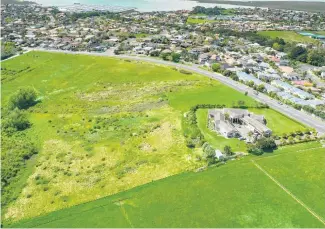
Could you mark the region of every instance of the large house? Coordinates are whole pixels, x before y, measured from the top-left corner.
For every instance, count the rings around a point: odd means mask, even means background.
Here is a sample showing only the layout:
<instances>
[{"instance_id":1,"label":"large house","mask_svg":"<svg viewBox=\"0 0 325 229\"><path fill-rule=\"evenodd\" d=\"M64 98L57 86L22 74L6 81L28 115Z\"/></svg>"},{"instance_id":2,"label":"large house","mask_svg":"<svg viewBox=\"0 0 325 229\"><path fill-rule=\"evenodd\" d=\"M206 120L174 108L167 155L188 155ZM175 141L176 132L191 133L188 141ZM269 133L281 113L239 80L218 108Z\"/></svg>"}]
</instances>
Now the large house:
<instances>
[{"instance_id":1,"label":"large house","mask_svg":"<svg viewBox=\"0 0 325 229\"><path fill-rule=\"evenodd\" d=\"M263 115L256 115L245 110L241 109L235 109L225 108L223 109L212 109L208 111L208 118L210 123L212 123L213 129L222 135L227 138L242 137L246 138L251 137L250 135L257 137L260 136L271 136L272 132L266 125L266 121Z\"/></svg>"}]
</instances>

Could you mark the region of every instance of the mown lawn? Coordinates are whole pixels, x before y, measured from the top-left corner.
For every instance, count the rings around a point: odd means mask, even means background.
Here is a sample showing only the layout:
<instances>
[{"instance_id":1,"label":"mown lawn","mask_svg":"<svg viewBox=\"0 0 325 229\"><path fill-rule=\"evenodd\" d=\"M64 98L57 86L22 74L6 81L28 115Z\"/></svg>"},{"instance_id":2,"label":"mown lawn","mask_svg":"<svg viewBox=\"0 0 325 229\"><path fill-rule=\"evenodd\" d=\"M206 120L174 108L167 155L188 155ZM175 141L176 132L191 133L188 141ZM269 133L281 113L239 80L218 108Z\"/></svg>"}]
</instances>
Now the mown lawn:
<instances>
[{"instance_id":1,"label":"mown lawn","mask_svg":"<svg viewBox=\"0 0 325 229\"><path fill-rule=\"evenodd\" d=\"M284 115L272 109L257 109L251 108L250 111L256 114L263 115L264 115L265 118L267 122L267 126L272 130L274 135L282 136L285 132L286 134L298 131L303 131L307 129L307 127L300 123L296 121L291 119Z\"/></svg>"},{"instance_id":2,"label":"mown lawn","mask_svg":"<svg viewBox=\"0 0 325 229\"><path fill-rule=\"evenodd\" d=\"M48 214L38 218L22 221L11 227L40 227L44 228L59 227L222 227L299 228L325 227L324 225L255 166L251 161L252 157L248 157L236 161L230 162L225 166L211 168L203 172L188 172L144 185L125 192ZM267 155L254 160L266 170L309 207L324 218L324 185L325 173L322 162L324 158L324 148L316 150L311 148L320 147L319 143L314 142L281 148L274 153L278 156Z\"/></svg>"},{"instance_id":3,"label":"mown lawn","mask_svg":"<svg viewBox=\"0 0 325 229\"><path fill-rule=\"evenodd\" d=\"M41 52L31 52L2 63L2 103L5 107L10 95L20 87L27 86L34 87L39 94L40 102L26 111L32 125L27 134L39 145L40 150L34 166L26 171L27 176L22 176L20 188L24 187L16 200L3 210L3 220L8 222L35 216L116 193L162 178L202 166L205 162L196 160L193 150L186 147L181 122L183 115L191 106L201 103L223 104L230 106L240 100L244 100L248 104L255 104L252 99L217 82L196 74L188 75L171 68L137 61L128 61L102 57Z\"/></svg>"},{"instance_id":4,"label":"mown lawn","mask_svg":"<svg viewBox=\"0 0 325 229\"><path fill-rule=\"evenodd\" d=\"M241 141L235 138L233 138L227 139L222 136L211 130L207 127L207 119L208 109L199 109L197 112L197 117L198 125L205 138L213 147L222 151L226 145L230 146L233 151L236 152L241 152L246 151L246 145L244 141Z\"/></svg>"},{"instance_id":5,"label":"mown lawn","mask_svg":"<svg viewBox=\"0 0 325 229\"><path fill-rule=\"evenodd\" d=\"M293 31L261 31L257 33L264 36L272 37L270 38L276 38L276 37L284 39L286 41L290 42L309 43L315 43L313 44L320 43L316 40L305 36L303 36Z\"/></svg>"}]
</instances>

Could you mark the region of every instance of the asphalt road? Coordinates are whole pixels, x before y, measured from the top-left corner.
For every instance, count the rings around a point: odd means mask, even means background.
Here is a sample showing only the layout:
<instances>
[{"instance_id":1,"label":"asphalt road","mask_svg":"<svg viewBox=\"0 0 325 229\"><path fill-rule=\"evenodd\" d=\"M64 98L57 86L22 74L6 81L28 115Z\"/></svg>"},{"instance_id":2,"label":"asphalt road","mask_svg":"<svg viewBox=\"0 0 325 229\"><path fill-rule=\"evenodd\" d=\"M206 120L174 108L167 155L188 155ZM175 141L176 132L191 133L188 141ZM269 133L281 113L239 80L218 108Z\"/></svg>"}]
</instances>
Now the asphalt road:
<instances>
[{"instance_id":1,"label":"asphalt road","mask_svg":"<svg viewBox=\"0 0 325 229\"><path fill-rule=\"evenodd\" d=\"M103 53L77 52L60 50L50 50L34 49L32 50L39 51L60 52L72 54L81 54L99 56L108 56L123 59L127 59L141 61L145 61L163 65L166 65L180 68L194 72L198 73L219 81L226 85L227 85L242 93L248 92L248 95L258 101L267 104L272 108L288 116L293 119L298 121L310 127L314 128L321 134L325 134L325 122L319 118L305 112L297 110L291 107L284 104L279 104L279 102L264 94L260 93L257 95L253 93L254 90L245 85L231 79L220 74L207 71L202 69L197 65L185 65L162 60L148 57L133 56L125 55L114 55L112 51L108 51Z\"/></svg>"}]
</instances>

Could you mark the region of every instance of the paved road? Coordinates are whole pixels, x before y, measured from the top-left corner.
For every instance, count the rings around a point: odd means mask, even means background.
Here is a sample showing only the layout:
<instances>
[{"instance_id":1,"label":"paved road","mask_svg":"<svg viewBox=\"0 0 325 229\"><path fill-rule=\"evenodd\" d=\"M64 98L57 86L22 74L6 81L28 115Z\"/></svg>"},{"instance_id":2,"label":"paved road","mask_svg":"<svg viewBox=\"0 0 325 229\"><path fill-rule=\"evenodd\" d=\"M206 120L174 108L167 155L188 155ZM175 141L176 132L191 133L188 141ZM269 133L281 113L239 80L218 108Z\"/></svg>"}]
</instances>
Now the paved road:
<instances>
[{"instance_id":1,"label":"paved road","mask_svg":"<svg viewBox=\"0 0 325 229\"><path fill-rule=\"evenodd\" d=\"M60 52L72 54L81 54L99 56L107 56L119 58L124 59L128 59L140 61L145 61L165 65L177 67L181 68L204 75L217 80L224 84L229 86L240 92L244 93L247 91L250 97L252 97L256 100L268 104L272 108L288 116L293 119L305 124L306 125L316 129L320 134L325 134L325 121L323 121L319 118L311 115L305 112L297 110L284 104L279 104L277 100L275 100L268 96L264 94L259 93L258 95L254 94L252 89L245 85L231 79L220 74L207 71L202 69L197 65L185 65L148 57L144 57L124 55L120 55L116 56L110 51L102 53L78 52L67 51L59 50L48 50L34 49L32 50L43 51Z\"/></svg>"}]
</instances>

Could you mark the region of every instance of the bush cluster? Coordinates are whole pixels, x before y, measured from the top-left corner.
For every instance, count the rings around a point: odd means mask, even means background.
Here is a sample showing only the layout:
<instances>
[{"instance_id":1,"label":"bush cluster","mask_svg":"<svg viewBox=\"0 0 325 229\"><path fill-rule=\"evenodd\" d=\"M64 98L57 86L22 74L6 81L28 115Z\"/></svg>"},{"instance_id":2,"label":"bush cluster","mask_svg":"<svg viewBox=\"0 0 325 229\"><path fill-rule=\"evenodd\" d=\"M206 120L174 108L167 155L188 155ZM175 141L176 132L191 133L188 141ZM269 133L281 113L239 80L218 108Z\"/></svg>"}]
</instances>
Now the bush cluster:
<instances>
[{"instance_id":1,"label":"bush cluster","mask_svg":"<svg viewBox=\"0 0 325 229\"><path fill-rule=\"evenodd\" d=\"M30 88L22 88L12 95L9 100L8 106L3 109L1 136L2 134L1 143L1 159L2 163L1 170L2 175L1 179L2 197L1 202L2 206L6 206L19 195L19 190L14 185L15 183L23 173L27 160L31 158L33 155L39 153L35 143L29 138L24 130L30 127L30 123L24 110L25 109L35 104L36 96L35 90Z\"/></svg>"},{"instance_id":2,"label":"bush cluster","mask_svg":"<svg viewBox=\"0 0 325 229\"><path fill-rule=\"evenodd\" d=\"M272 151L277 148L277 146L274 139L270 137L261 137L261 138L257 140L254 144L247 144L247 148L249 153L256 155L261 155L265 152L270 151Z\"/></svg>"}]
</instances>

